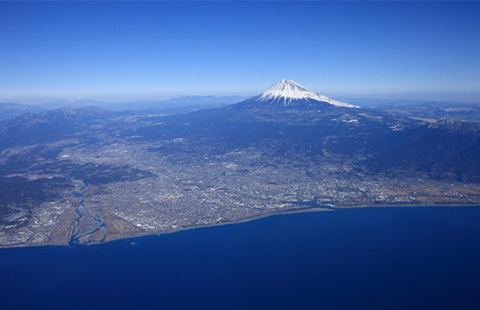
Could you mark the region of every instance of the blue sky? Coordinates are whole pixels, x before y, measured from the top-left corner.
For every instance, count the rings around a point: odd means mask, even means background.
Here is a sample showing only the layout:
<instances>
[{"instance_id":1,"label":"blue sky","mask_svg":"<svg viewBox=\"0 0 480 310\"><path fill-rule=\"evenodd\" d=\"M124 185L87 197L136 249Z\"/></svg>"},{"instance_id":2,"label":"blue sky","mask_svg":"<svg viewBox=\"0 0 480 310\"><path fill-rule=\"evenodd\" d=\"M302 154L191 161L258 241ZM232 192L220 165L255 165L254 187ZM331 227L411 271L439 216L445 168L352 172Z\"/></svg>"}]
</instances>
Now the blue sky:
<instances>
[{"instance_id":1,"label":"blue sky","mask_svg":"<svg viewBox=\"0 0 480 310\"><path fill-rule=\"evenodd\" d=\"M307 87L328 95L342 96L376 94L383 96L394 94L407 97L413 94L458 94L459 98L480 92L480 2L238 2L0 2L0 101L22 102L79 96L103 100L142 99L194 94L198 95L253 94L269 86L282 77L292 79Z\"/></svg>"}]
</instances>

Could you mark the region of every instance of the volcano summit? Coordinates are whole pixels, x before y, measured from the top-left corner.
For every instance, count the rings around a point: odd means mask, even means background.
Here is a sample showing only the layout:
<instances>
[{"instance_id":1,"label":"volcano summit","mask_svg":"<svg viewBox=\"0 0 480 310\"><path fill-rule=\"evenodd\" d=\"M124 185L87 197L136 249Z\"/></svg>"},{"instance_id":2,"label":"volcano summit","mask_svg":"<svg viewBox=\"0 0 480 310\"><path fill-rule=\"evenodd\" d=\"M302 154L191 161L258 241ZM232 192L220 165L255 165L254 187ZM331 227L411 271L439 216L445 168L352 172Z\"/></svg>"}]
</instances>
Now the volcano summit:
<instances>
[{"instance_id":1,"label":"volcano summit","mask_svg":"<svg viewBox=\"0 0 480 310\"><path fill-rule=\"evenodd\" d=\"M282 79L263 92L259 95L243 102L246 105L252 104L257 106L280 107L308 107L331 106L346 108L360 108L357 106L331 99L304 87L292 80Z\"/></svg>"}]
</instances>

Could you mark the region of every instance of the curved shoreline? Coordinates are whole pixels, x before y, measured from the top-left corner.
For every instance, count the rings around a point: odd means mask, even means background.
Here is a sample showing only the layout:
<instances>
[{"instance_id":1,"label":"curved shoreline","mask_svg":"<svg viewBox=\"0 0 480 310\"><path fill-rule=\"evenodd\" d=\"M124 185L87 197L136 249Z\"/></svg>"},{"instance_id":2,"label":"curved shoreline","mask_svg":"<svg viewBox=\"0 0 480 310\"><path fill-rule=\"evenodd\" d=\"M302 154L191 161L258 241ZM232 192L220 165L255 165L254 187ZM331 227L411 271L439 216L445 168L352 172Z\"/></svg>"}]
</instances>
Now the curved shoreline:
<instances>
[{"instance_id":1,"label":"curved shoreline","mask_svg":"<svg viewBox=\"0 0 480 310\"><path fill-rule=\"evenodd\" d=\"M96 246L118 241L124 241L130 239L134 239L152 236L158 236L196 229L200 229L227 225L231 225L244 223L270 217L303 213L333 211L337 210L358 209L385 208L438 208L447 208L480 207L478 204L434 204L412 205L401 204L399 205L383 205L365 205L343 206L331 206L324 208L321 207L303 208L278 212L274 212L266 214L243 219L238 221L215 223L205 225L186 227L174 230L157 233L153 232L146 232L133 235L127 235L123 237L115 238L101 242L82 244L72 244L68 243L62 244L24 244L1 246L0 244L0 250L5 249L19 248L36 247L68 247L73 248L79 246Z\"/></svg>"}]
</instances>

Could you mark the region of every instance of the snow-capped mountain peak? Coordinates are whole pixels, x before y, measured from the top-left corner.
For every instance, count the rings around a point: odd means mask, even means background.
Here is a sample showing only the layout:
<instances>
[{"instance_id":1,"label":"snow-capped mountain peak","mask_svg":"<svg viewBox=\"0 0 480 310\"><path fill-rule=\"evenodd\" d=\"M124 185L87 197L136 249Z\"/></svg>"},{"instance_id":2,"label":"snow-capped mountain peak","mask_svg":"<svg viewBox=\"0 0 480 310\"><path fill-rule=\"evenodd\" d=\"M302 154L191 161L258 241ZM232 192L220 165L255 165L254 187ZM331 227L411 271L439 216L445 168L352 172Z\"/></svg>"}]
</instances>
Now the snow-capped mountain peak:
<instances>
[{"instance_id":1,"label":"snow-capped mountain peak","mask_svg":"<svg viewBox=\"0 0 480 310\"><path fill-rule=\"evenodd\" d=\"M331 99L323 95L321 95L300 85L292 80L283 79L278 82L259 95L258 100L262 102L275 101L282 101L285 106L287 106L294 101L304 100L307 101L318 101L327 103L334 106L353 108L359 108L357 106Z\"/></svg>"},{"instance_id":2,"label":"snow-capped mountain peak","mask_svg":"<svg viewBox=\"0 0 480 310\"><path fill-rule=\"evenodd\" d=\"M278 82L265 91L259 96L261 101L275 100L281 98L290 101L294 99L306 99L310 98L312 99L316 97L316 94L312 91L308 89L303 87L297 83L292 80L283 79Z\"/></svg>"}]
</instances>

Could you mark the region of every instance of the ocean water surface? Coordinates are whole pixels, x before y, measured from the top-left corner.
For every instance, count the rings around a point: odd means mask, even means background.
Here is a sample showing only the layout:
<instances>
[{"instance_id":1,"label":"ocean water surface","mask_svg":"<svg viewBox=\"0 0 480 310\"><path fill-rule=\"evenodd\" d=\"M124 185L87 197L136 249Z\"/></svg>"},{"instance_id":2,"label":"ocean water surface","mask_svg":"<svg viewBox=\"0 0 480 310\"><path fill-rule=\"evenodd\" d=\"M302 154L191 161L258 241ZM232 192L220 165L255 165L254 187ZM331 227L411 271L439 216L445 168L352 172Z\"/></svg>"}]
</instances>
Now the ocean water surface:
<instances>
[{"instance_id":1,"label":"ocean water surface","mask_svg":"<svg viewBox=\"0 0 480 310\"><path fill-rule=\"evenodd\" d=\"M0 309L289 309L480 309L480 207L420 207L416 208L370 208L280 215L237 224L190 230L166 235L145 237L92 246L18 248L0 250Z\"/></svg>"}]
</instances>

